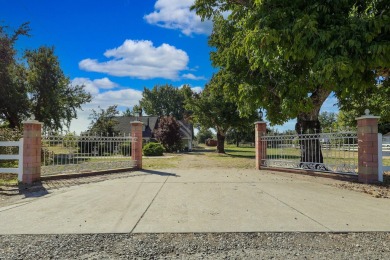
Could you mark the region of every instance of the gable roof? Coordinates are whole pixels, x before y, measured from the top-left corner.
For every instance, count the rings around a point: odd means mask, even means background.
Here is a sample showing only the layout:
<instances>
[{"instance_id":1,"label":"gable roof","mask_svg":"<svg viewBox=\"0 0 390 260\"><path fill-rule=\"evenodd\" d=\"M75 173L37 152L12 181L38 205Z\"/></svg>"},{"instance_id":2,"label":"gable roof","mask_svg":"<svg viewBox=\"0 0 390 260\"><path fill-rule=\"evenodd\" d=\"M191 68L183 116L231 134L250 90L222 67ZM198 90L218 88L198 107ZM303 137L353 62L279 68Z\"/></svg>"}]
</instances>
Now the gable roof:
<instances>
[{"instance_id":1,"label":"gable roof","mask_svg":"<svg viewBox=\"0 0 390 260\"><path fill-rule=\"evenodd\" d=\"M143 137L152 137L152 133L156 126L158 120L158 116L142 116L137 119L143 123L142 128L143 133ZM114 128L122 134L123 134L127 135L131 133L131 126L130 122L135 121L137 117L131 116L123 116L119 117L115 117L118 122L118 123Z\"/></svg>"}]
</instances>

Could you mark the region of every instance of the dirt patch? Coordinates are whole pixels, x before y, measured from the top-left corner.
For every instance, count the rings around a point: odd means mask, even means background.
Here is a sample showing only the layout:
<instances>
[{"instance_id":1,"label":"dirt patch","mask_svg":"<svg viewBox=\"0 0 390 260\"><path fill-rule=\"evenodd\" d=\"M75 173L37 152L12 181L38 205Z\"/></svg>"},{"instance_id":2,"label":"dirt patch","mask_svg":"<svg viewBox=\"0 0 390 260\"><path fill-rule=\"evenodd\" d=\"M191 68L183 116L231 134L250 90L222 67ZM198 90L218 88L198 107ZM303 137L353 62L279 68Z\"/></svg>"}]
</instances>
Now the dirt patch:
<instances>
[{"instance_id":1,"label":"dirt patch","mask_svg":"<svg viewBox=\"0 0 390 260\"><path fill-rule=\"evenodd\" d=\"M365 193L377 198L390 198L390 172L385 172L384 177L384 182L380 184L364 184L356 182L335 183L334 186L346 189Z\"/></svg>"}]
</instances>

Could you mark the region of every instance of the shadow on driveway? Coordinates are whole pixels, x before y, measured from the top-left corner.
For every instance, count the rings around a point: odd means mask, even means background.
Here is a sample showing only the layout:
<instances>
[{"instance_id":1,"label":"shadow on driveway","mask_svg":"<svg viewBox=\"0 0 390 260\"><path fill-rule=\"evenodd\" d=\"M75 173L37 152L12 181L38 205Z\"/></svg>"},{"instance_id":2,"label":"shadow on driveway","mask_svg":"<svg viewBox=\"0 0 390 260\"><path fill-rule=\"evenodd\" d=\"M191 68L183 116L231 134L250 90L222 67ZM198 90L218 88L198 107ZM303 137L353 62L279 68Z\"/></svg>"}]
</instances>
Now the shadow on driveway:
<instances>
[{"instance_id":1,"label":"shadow on driveway","mask_svg":"<svg viewBox=\"0 0 390 260\"><path fill-rule=\"evenodd\" d=\"M138 170L143 173L156 175L163 176L175 177L179 177L181 176L176 174L165 172L153 170Z\"/></svg>"}]
</instances>

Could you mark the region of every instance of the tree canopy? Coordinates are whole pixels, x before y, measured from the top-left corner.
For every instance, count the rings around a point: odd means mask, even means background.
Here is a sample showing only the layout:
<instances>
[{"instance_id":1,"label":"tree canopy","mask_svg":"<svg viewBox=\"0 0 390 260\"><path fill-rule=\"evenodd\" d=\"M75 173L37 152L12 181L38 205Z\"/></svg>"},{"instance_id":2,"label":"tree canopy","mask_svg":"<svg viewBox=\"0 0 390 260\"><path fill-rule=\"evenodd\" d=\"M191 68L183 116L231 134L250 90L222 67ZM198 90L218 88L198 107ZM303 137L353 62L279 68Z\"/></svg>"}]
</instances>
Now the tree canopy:
<instances>
[{"instance_id":1,"label":"tree canopy","mask_svg":"<svg viewBox=\"0 0 390 260\"><path fill-rule=\"evenodd\" d=\"M172 115L177 119L180 120L185 117L185 113L184 102L186 94L192 92L188 85L181 88L177 88L171 85L165 84L167 85L158 85L154 86L151 90L145 87L143 91L143 96L140 101L140 105L145 113L149 115L165 116Z\"/></svg>"},{"instance_id":2,"label":"tree canopy","mask_svg":"<svg viewBox=\"0 0 390 260\"><path fill-rule=\"evenodd\" d=\"M342 115L342 120L344 125L352 126L356 126L356 118L364 115L365 109L369 109L372 115L380 116L379 123L379 128L380 132L385 133L390 132L390 90L389 81L388 80L378 83L376 88L369 89L363 92L355 94L354 96L340 102L340 108Z\"/></svg>"},{"instance_id":3,"label":"tree canopy","mask_svg":"<svg viewBox=\"0 0 390 260\"><path fill-rule=\"evenodd\" d=\"M44 123L44 128L52 130L58 130L69 126L72 119L77 117L76 109L80 109L81 105L91 100L91 95L85 91L83 86L72 86L69 77L65 76L61 68L57 57L54 53L54 47L41 47L36 50L28 50L24 52L23 59L17 59L17 51L15 48L15 43L20 36L27 36L30 29L27 23L20 26L16 31L11 34L7 33L7 27L0 25L0 115L0 119L6 122L10 128L18 128L23 120L33 115L38 120Z\"/></svg>"},{"instance_id":4,"label":"tree canopy","mask_svg":"<svg viewBox=\"0 0 390 260\"><path fill-rule=\"evenodd\" d=\"M390 59L390 32L389 1L366 0L362 1L342 0L344 1L300 0L293 1L285 0L196 0L192 8L204 19L212 18L214 22L213 32L208 42L214 49L210 56L214 66L219 68L220 77L224 77L224 91L231 98L236 100L241 111L249 111L254 107L264 107L267 111L267 119L274 124L281 124L292 118L298 118L297 126L305 130L319 128L318 116L321 106L330 93L334 92L341 103L376 88L379 76L384 82L388 82Z\"/></svg>"}]
</instances>

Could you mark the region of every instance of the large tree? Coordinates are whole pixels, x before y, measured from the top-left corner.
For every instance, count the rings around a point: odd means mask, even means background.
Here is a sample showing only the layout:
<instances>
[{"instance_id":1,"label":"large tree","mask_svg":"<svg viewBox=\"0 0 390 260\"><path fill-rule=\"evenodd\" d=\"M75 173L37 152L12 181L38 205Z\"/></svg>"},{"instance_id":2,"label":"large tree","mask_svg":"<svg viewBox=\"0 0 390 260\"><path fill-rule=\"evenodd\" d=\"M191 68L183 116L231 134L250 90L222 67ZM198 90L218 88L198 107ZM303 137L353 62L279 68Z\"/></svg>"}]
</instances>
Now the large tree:
<instances>
[{"instance_id":1,"label":"large tree","mask_svg":"<svg viewBox=\"0 0 390 260\"><path fill-rule=\"evenodd\" d=\"M319 111L323 103L333 91L341 102L356 93L375 88L379 75L387 82L390 59L390 32L389 1L368 0L364 1L346 0L341 1L303 0L292 1L288 0L196 0L193 8L203 19L210 18L214 20L214 27L208 43L216 50L211 53L212 64L219 68L219 74L225 78L224 88L226 93L237 101L241 111L247 111L254 107L264 107L267 111L267 119L273 124L281 124L292 118L297 118L296 131L306 133L320 133ZM302 153L302 161L323 161L318 142L308 143Z\"/></svg>"},{"instance_id":2,"label":"large tree","mask_svg":"<svg viewBox=\"0 0 390 260\"><path fill-rule=\"evenodd\" d=\"M17 59L17 51L15 48L15 44L19 36L28 35L29 29L28 24L24 24L11 34L7 32L10 28L0 25L0 119L6 122L10 128L16 128L20 127L22 120L34 115L36 119L44 123L46 129L56 130L68 127L72 119L77 117L76 110L81 108L81 105L91 100L90 94L86 93L83 86L72 86L70 80L62 71L57 57L54 53L54 47L41 47L36 50L28 50L24 52L23 59Z\"/></svg>"},{"instance_id":3,"label":"large tree","mask_svg":"<svg viewBox=\"0 0 390 260\"><path fill-rule=\"evenodd\" d=\"M72 86L69 77L65 76L61 68L57 57L54 53L54 47L41 47L36 50L26 52L25 56L27 60L28 67L27 72L27 80L29 91L31 109L31 113L35 116L36 120L43 122L45 128L52 129L62 129L64 126L69 127L70 123L73 118L77 118L77 114L76 109L80 109L81 105L91 100L90 94L85 91L83 86Z\"/></svg>"},{"instance_id":4,"label":"large tree","mask_svg":"<svg viewBox=\"0 0 390 260\"><path fill-rule=\"evenodd\" d=\"M257 114L255 110L244 115L239 112L236 102L229 101L224 94L222 90L222 86L220 80L217 76L214 76L206 86L202 92L198 94L194 92L192 97L187 99L185 107L191 111L193 120L205 128L214 128L217 133L217 153L225 153L224 144L227 131L233 128L238 128L251 122L252 123L256 120ZM255 126L251 125L252 129Z\"/></svg>"},{"instance_id":5,"label":"large tree","mask_svg":"<svg viewBox=\"0 0 390 260\"><path fill-rule=\"evenodd\" d=\"M191 89L186 85L181 88L177 88L171 85L165 84L167 85L157 85L151 89L144 88L143 95L142 99L140 101L140 105L145 113L149 115L165 116L172 115L177 119L180 120L184 118L186 114L185 112L184 103L186 93L191 92Z\"/></svg>"}]
</instances>

